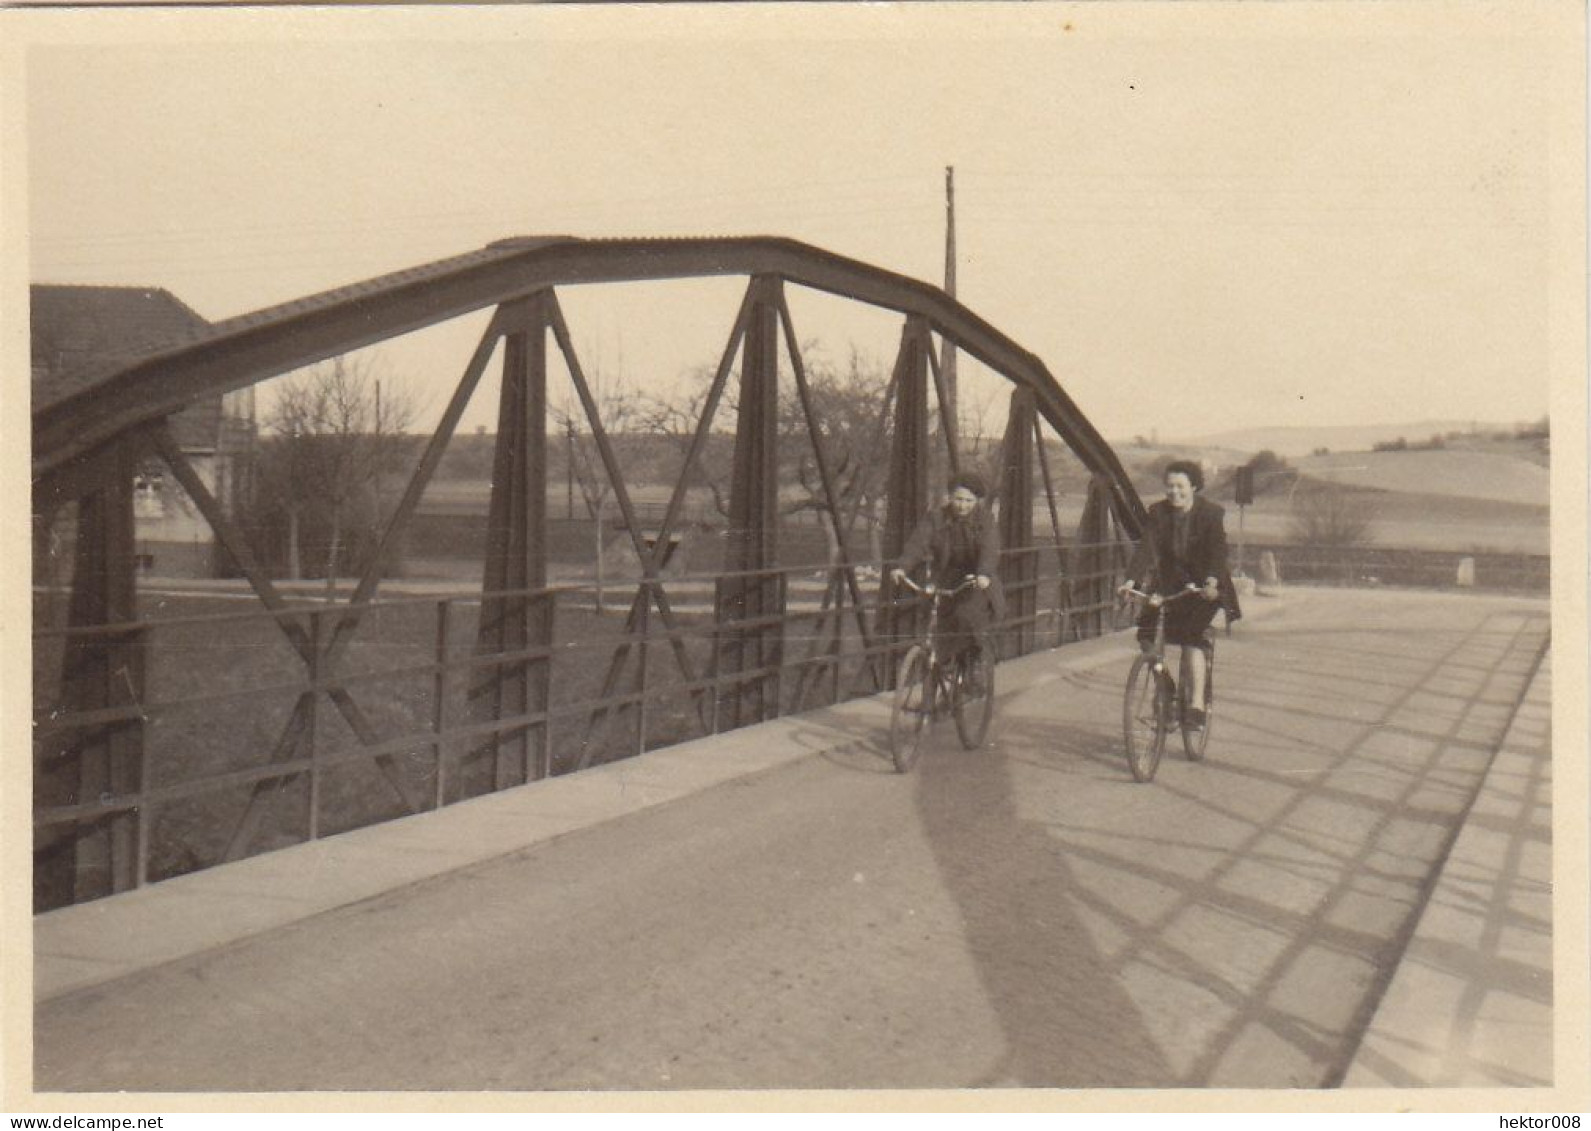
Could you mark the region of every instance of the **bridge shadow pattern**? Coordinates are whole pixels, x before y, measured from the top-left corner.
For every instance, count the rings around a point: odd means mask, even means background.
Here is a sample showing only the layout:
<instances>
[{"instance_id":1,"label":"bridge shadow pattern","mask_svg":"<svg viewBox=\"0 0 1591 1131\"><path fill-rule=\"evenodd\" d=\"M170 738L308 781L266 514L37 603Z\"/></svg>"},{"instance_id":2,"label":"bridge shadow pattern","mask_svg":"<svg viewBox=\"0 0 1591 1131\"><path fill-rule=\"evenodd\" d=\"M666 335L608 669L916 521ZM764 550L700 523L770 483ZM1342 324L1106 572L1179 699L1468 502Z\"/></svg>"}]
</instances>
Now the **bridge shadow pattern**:
<instances>
[{"instance_id":1,"label":"bridge shadow pattern","mask_svg":"<svg viewBox=\"0 0 1591 1131\"><path fill-rule=\"evenodd\" d=\"M1413 940L1390 992L1403 1002L1418 997L1426 1008L1403 1010L1383 1020L1379 1015L1344 1082L1350 1085L1475 1087L1480 1086L1544 1087L1554 1083L1551 1017L1553 1003L1551 821L1551 707L1543 698L1525 703L1511 727L1509 743L1493 762L1486 791L1470 812L1426 910L1419 936ZM1494 882L1499 874L1511 877L1507 885Z\"/></svg>"},{"instance_id":2,"label":"bridge shadow pattern","mask_svg":"<svg viewBox=\"0 0 1591 1131\"><path fill-rule=\"evenodd\" d=\"M969 1085L1075 1087L1318 1087L1339 1084L1412 931L1433 879L1546 644L1547 614L1493 609L1463 627L1421 625L1416 617L1359 629L1295 619L1257 626L1221 650L1218 715L1207 762L1192 766L1171 749L1153 785L1131 782L1117 719L1126 660L1066 679L1093 724L1058 725L1043 717L1042 694L1007 696L988 752L926 759L916 782L918 811L942 876L964 918L966 942L1004 1033L1005 1055ZM1506 906L1479 907L1483 933L1550 928ZM1482 960L1477 952L1455 950L1434 959L1460 969ZM1516 987L1529 997L1544 992L1539 980ZM1463 1010L1449 1039L1462 1042Z\"/></svg>"}]
</instances>

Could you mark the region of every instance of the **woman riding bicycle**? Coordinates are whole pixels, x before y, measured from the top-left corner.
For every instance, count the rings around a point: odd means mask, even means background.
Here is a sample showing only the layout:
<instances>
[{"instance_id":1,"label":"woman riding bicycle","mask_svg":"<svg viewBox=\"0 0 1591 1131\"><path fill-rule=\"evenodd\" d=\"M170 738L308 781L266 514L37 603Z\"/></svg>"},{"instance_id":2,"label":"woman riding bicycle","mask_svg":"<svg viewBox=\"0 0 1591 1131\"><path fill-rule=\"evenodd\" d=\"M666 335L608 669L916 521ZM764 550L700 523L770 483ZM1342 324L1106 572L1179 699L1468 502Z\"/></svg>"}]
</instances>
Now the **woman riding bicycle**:
<instances>
[{"instance_id":1,"label":"woman riding bicycle","mask_svg":"<svg viewBox=\"0 0 1591 1131\"><path fill-rule=\"evenodd\" d=\"M897 586L906 573L927 561L931 567L931 580L941 588L952 588L968 576L976 577L976 585L952 598L942 620L942 637L948 658L955 658L971 647L981 648L992 663L995 655L987 640L987 628L1002 615L1003 597L996 575L999 556L998 530L982 502L987 490L981 477L972 472L962 472L950 478L948 501L922 518L904 545L899 565L889 572Z\"/></svg>"},{"instance_id":2,"label":"woman riding bicycle","mask_svg":"<svg viewBox=\"0 0 1591 1131\"><path fill-rule=\"evenodd\" d=\"M1195 462L1180 460L1171 462L1164 471L1165 500L1152 505L1122 592L1136 588L1165 599L1191 586L1201 589L1204 600L1182 600L1166 607L1166 642L1181 646L1189 675L1188 704L1203 703L1209 630L1217 608L1225 609L1228 625L1242 616L1229 570L1223 508L1198 494L1204 486L1203 472ZM1146 603L1138 621L1138 641L1147 650L1153 646L1159 604ZM1193 731L1204 727L1204 710L1188 706L1184 724Z\"/></svg>"}]
</instances>

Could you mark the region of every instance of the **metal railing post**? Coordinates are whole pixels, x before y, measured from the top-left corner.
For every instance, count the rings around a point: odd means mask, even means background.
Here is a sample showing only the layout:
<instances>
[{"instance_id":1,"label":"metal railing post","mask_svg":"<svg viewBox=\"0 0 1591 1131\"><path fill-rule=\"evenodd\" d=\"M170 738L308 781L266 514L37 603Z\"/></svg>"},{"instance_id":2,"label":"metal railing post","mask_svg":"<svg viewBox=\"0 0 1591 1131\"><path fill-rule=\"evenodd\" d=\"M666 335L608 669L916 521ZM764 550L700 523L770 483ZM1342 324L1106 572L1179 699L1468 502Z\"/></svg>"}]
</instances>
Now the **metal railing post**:
<instances>
[{"instance_id":1,"label":"metal railing post","mask_svg":"<svg viewBox=\"0 0 1591 1131\"><path fill-rule=\"evenodd\" d=\"M783 715L783 684L784 650L789 609L788 602L788 570L781 569L777 572L775 582L776 598L779 620L771 628L774 635L772 651L772 681L773 719ZM766 654L760 662L767 663Z\"/></svg>"},{"instance_id":2,"label":"metal railing post","mask_svg":"<svg viewBox=\"0 0 1591 1131\"><path fill-rule=\"evenodd\" d=\"M643 579L640 584L645 591L645 599L640 606L637 680L639 696L636 702L636 754L643 754L646 750L647 704L649 685L648 642L650 622L650 611L653 597L651 581Z\"/></svg>"},{"instance_id":3,"label":"metal railing post","mask_svg":"<svg viewBox=\"0 0 1591 1131\"><path fill-rule=\"evenodd\" d=\"M554 761L553 690L553 676L557 667L553 660L552 646L556 638L556 593L551 591L544 594L545 608L545 633L542 642L549 651L546 657L541 662L545 668L541 683L542 691L540 701L545 717L542 725L543 731L540 755L540 779L552 777Z\"/></svg>"},{"instance_id":4,"label":"metal railing post","mask_svg":"<svg viewBox=\"0 0 1591 1131\"><path fill-rule=\"evenodd\" d=\"M720 652L722 645L722 623L716 614L716 610L722 606L721 596L715 600L715 617L709 630L709 696L711 705L710 710L710 734L718 734L720 729L720 703L721 699L720 666Z\"/></svg>"},{"instance_id":5,"label":"metal railing post","mask_svg":"<svg viewBox=\"0 0 1591 1131\"><path fill-rule=\"evenodd\" d=\"M149 762L149 735L146 728L141 722L139 729L137 782L138 804L135 813L135 836L133 888L142 887L147 881L151 847L152 819L150 806L143 795L150 785ZM130 646L129 671L137 673L130 678L135 690L141 716L147 721L149 628L138 629Z\"/></svg>"},{"instance_id":6,"label":"metal railing post","mask_svg":"<svg viewBox=\"0 0 1591 1131\"><path fill-rule=\"evenodd\" d=\"M433 687L434 770L435 774L433 808L440 809L445 804L446 790L446 745L445 738L448 722L448 670L449 652L450 600L442 599L437 604L434 658L436 665Z\"/></svg>"},{"instance_id":7,"label":"metal railing post","mask_svg":"<svg viewBox=\"0 0 1591 1131\"><path fill-rule=\"evenodd\" d=\"M309 652L306 663L310 692L305 705L305 739L309 768L307 828L307 840L312 841L318 839L321 790L318 739L318 701L322 690L320 684L323 616L321 610L312 610L309 614Z\"/></svg>"}]
</instances>

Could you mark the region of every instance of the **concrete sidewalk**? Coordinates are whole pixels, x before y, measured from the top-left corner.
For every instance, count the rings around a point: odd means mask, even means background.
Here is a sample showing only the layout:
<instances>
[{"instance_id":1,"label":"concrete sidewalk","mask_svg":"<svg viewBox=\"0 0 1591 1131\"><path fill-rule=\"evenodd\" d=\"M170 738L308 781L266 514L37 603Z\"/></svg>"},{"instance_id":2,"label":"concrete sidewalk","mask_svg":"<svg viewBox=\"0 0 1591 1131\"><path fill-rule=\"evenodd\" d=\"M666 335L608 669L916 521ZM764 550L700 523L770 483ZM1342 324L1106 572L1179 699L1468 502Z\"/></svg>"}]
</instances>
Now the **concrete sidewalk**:
<instances>
[{"instance_id":1,"label":"concrete sidewalk","mask_svg":"<svg viewBox=\"0 0 1591 1131\"><path fill-rule=\"evenodd\" d=\"M41 1002L243 940L480 863L526 850L564 835L813 756L869 747L887 725L888 697L881 694L654 751L646 755L456 803L445 808L368 827L160 882L128 893L37 915L34 928L35 1000ZM1000 698L1054 680L1061 673L1126 662L1131 643L1118 633L1006 662L997 669Z\"/></svg>"},{"instance_id":2,"label":"concrete sidewalk","mask_svg":"<svg viewBox=\"0 0 1591 1131\"><path fill-rule=\"evenodd\" d=\"M1397 969L1343 1082L1347 1087L1451 1087L1549 1086L1553 1085L1552 796L1550 653L1536 672L1448 856Z\"/></svg>"}]
</instances>

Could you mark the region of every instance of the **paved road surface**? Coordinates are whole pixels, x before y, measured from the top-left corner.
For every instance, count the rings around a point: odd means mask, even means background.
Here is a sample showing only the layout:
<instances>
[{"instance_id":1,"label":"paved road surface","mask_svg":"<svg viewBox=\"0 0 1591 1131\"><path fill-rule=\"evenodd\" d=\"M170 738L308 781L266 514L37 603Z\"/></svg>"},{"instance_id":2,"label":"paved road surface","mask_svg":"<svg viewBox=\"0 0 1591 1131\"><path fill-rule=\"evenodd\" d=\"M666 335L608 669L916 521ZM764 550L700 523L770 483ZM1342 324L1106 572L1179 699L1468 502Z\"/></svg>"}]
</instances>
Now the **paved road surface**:
<instances>
[{"instance_id":1,"label":"paved road surface","mask_svg":"<svg viewBox=\"0 0 1591 1131\"><path fill-rule=\"evenodd\" d=\"M967 755L944 733L909 778L890 773L871 736L826 734L818 721L801 738L828 752L236 945L42 1004L36 1019L38 1089L626 1089L750 1087L1319 1086L1337 1082L1399 954L1405 930L1503 731L1547 632L1547 605L1521 598L1295 590L1220 646L1218 721L1204 765L1169 755L1153 785L1132 784L1121 757L1119 687L1128 658L1084 673L1054 673L1001 700L989 751Z\"/></svg>"}]
</instances>

